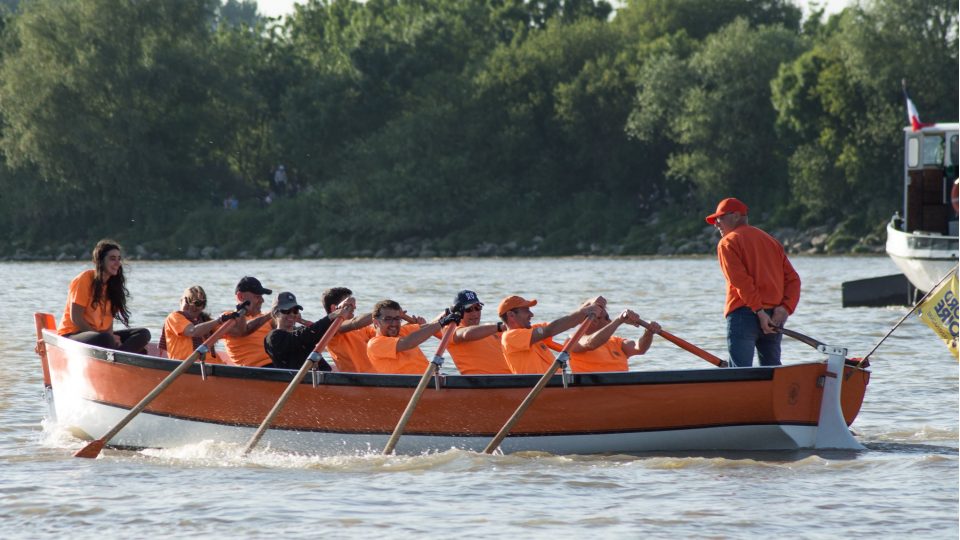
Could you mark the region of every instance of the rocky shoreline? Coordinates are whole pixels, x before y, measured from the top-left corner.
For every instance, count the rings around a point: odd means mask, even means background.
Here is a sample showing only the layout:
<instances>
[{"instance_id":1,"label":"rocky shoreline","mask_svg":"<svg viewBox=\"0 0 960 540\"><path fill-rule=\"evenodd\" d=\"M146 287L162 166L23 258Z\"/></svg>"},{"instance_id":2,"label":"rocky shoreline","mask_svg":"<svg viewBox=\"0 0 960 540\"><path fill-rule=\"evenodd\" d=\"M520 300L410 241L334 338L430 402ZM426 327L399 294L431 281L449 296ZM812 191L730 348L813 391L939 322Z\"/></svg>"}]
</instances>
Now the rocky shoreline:
<instances>
[{"instance_id":1,"label":"rocky shoreline","mask_svg":"<svg viewBox=\"0 0 960 540\"><path fill-rule=\"evenodd\" d=\"M402 242L395 242L377 249L363 249L353 250L335 257L364 258L496 257L520 257L553 256L557 254L542 248L543 238L538 236L523 244L513 241L500 244L486 241L470 248L456 250L442 249L433 240L413 239ZM768 231L782 243L788 253L810 255L867 254L880 254L884 252L884 239L875 233L858 238L836 232L834 226L824 225L804 230L785 228L773 229ZM335 256L325 251L320 243L313 243L296 251L280 246L257 252L243 251L228 254L215 246L189 246L177 253L161 253L139 244L127 248L126 258L137 260L205 260L228 259L317 259ZM658 236L656 250L648 253L629 252L622 244L577 243L573 255L588 256L622 256L636 255L669 256L714 255L718 234L713 227L705 226L693 237L670 238L665 232ZM38 250L28 250L20 247L6 246L0 261L62 261L85 260L90 256L90 246L66 243Z\"/></svg>"}]
</instances>

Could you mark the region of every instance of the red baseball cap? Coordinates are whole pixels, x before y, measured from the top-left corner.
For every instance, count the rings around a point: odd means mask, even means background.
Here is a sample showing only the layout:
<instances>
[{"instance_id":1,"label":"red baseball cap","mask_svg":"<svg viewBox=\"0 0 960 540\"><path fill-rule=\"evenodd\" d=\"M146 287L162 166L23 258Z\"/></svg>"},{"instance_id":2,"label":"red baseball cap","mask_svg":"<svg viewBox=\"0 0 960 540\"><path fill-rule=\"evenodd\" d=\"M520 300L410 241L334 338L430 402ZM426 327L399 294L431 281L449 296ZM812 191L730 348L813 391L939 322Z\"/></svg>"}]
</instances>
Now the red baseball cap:
<instances>
[{"instance_id":1,"label":"red baseball cap","mask_svg":"<svg viewBox=\"0 0 960 540\"><path fill-rule=\"evenodd\" d=\"M748 207L741 201L735 198L725 198L717 206L716 210L713 214L706 216L705 221L709 224L714 225L717 218L726 214L733 212L737 212L743 215L747 215L748 211Z\"/></svg>"}]
</instances>

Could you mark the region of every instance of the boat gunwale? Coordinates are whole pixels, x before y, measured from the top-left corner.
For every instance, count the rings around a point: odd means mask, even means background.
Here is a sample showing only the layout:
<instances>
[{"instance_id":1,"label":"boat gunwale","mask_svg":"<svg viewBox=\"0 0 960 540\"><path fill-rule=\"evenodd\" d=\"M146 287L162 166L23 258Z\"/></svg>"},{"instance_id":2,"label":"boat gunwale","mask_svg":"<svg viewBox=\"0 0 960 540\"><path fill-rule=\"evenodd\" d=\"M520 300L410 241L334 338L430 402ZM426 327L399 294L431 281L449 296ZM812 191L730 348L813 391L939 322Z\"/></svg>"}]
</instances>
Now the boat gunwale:
<instances>
[{"instance_id":1,"label":"boat gunwale","mask_svg":"<svg viewBox=\"0 0 960 540\"><path fill-rule=\"evenodd\" d=\"M610 386L719 383L732 382L766 381L773 380L775 370L813 364L823 364L824 360L772 367L716 368L679 370L596 373L575 373L568 375L568 385L582 388ZM180 365L180 361L102 348L82 343L60 336L49 330L43 330L44 341L63 350L81 348L88 359L153 370L171 372ZM540 378L540 374L506 375L463 375L441 374L441 386L445 389L477 390L532 387ZM321 372L319 385L397 388L416 388L421 375L355 373L351 372ZM203 368L206 376L284 383L291 382L297 371L290 370L207 363ZM563 377L555 374L548 383L548 387L563 387ZM201 365L195 364L184 373L201 376ZM856 366L848 359L846 368L868 372L865 368ZM313 384L309 377L299 384Z\"/></svg>"}]
</instances>

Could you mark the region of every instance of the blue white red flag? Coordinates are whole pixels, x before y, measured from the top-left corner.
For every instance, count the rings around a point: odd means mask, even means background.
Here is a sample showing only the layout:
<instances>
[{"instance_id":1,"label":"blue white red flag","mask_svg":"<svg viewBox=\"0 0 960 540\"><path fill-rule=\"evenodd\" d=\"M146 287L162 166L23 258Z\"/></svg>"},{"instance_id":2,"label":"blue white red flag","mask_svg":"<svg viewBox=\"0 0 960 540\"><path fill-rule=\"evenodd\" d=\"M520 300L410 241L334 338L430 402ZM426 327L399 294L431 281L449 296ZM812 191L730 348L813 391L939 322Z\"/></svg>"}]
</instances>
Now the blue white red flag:
<instances>
[{"instance_id":1,"label":"blue white red flag","mask_svg":"<svg viewBox=\"0 0 960 540\"><path fill-rule=\"evenodd\" d=\"M914 104L907 93L905 86L903 90L906 101L908 120L911 125L912 131L916 132L925 127L936 125L933 123L924 123L920 121L919 115L915 105Z\"/></svg>"}]
</instances>

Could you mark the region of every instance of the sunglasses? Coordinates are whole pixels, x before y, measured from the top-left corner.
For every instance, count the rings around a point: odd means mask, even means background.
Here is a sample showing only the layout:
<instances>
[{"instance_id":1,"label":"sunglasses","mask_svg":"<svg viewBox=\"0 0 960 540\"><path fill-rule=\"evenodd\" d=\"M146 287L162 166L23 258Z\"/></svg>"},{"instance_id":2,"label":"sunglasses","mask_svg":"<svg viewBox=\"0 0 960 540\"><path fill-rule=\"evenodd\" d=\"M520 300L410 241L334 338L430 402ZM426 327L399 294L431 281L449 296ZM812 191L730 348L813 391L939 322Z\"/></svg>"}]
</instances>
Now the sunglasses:
<instances>
[{"instance_id":1,"label":"sunglasses","mask_svg":"<svg viewBox=\"0 0 960 540\"><path fill-rule=\"evenodd\" d=\"M292 314L296 314L300 313L300 309L296 308L292 308L284 310L279 310L280 313L286 315Z\"/></svg>"},{"instance_id":2,"label":"sunglasses","mask_svg":"<svg viewBox=\"0 0 960 540\"><path fill-rule=\"evenodd\" d=\"M482 310L482 304L476 304L474 305L463 309L463 312L466 313L478 312Z\"/></svg>"},{"instance_id":3,"label":"sunglasses","mask_svg":"<svg viewBox=\"0 0 960 540\"><path fill-rule=\"evenodd\" d=\"M195 307L205 307L206 303L206 301L201 299L195 299L197 300L192 299L184 298L185 303L189 305L191 305Z\"/></svg>"}]
</instances>

